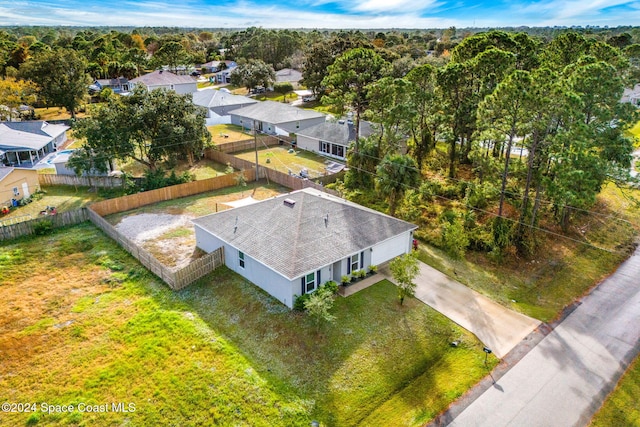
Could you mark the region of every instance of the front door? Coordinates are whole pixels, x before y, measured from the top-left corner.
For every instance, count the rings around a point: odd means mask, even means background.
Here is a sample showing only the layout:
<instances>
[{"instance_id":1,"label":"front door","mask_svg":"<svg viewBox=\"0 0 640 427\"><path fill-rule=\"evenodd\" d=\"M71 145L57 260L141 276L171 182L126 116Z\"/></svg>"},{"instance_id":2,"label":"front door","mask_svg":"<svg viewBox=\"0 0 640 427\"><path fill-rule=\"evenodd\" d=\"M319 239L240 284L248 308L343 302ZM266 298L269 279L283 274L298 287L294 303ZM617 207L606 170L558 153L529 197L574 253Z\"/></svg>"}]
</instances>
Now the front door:
<instances>
[{"instance_id":1,"label":"front door","mask_svg":"<svg viewBox=\"0 0 640 427\"><path fill-rule=\"evenodd\" d=\"M341 269L342 265L342 261L338 261L332 264L332 274L333 278L332 280L339 284L340 283L341 283L342 270Z\"/></svg>"},{"instance_id":2,"label":"front door","mask_svg":"<svg viewBox=\"0 0 640 427\"><path fill-rule=\"evenodd\" d=\"M28 188L28 183L24 182L26 183L22 183L22 189L23 197L26 198L30 197L29 186Z\"/></svg>"}]
</instances>

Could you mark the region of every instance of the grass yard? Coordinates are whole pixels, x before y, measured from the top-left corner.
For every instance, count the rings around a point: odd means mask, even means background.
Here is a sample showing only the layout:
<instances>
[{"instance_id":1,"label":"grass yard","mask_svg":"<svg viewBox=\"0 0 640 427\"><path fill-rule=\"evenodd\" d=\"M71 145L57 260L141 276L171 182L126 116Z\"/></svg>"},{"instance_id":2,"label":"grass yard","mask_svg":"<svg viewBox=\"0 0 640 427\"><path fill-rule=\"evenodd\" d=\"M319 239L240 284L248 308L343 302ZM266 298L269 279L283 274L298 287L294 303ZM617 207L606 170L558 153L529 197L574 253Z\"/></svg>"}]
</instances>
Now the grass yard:
<instances>
[{"instance_id":1,"label":"grass yard","mask_svg":"<svg viewBox=\"0 0 640 427\"><path fill-rule=\"evenodd\" d=\"M135 413L102 412L3 413L0 422L7 425L201 425L308 426L313 418L328 426L376 425L419 425L429 420L488 372L495 362L494 358L486 369L480 342L417 300L409 299L402 308L396 301L395 287L386 280L346 299L338 298L333 311L337 322L317 329L304 315L292 312L224 266L181 292L173 292L88 222L46 236L18 240L0 247L0 297L8 309L0 311L0 384L4 401L45 403L52 405L121 403L135 405ZM456 338L463 341L457 349L448 344Z\"/></svg>"},{"instance_id":2,"label":"grass yard","mask_svg":"<svg viewBox=\"0 0 640 427\"><path fill-rule=\"evenodd\" d=\"M61 107L47 107L45 108L35 108L35 112L37 120L67 120L71 118L70 114L65 108ZM83 118L87 116L86 113L80 112L76 112L76 118Z\"/></svg>"},{"instance_id":3,"label":"grass yard","mask_svg":"<svg viewBox=\"0 0 640 427\"><path fill-rule=\"evenodd\" d=\"M186 161L178 163L175 167L168 169L169 173L174 170L178 174L187 171L195 175L195 179L199 180L211 178L225 174L227 166L205 158L196 160L194 165L190 167ZM119 169L134 177L143 177L148 168L135 160L131 160L119 165Z\"/></svg>"},{"instance_id":4,"label":"grass yard","mask_svg":"<svg viewBox=\"0 0 640 427\"><path fill-rule=\"evenodd\" d=\"M632 363L618 383L615 390L608 396L601 408L591 421L590 427L600 427L621 426L636 427L640 426L640 406L637 404L640 399L640 358L636 358L636 360Z\"/></svg>"},{"instance_id":5,"label":"grass yard","mask_svg":"<svg viewBox=\"0 0 640 427\"><path fill-rule=\"evenodd\" d=\"M39 212L43 210L48 206L55 206L59 212L67 211L77 209L84 206L89 203L103 199L98 193L88 191L88 187L78 187L77 190L72 186L59 185L61 186L49 186L41 188L47 193L42 198L24 206L13 209L8 215L0 216L0 221L21 218L25 220L31 219L39 216Z\"/></svg>"},{"instance_id":6,"label":"grass yard","mask_svg":"<svg viewBox=\"0 0 640 427\"><path fill-rule=\"evenodd\" d=\"M598 203L592 209L595 213L576 218L571 237L607 250L599 249L566 239L546 235L540 236L542 247L533 259L492 260L487 254L468 251L466 259L455 260L439 249L424 245L419 252L420 259L474 289L509 307L535 318L547 322L556 318L563 308L570 304L615 270L620 263L628 257L640 228L640 209L628 196L640 198L640 191L635 190L624 195L614 185L608 185L598 197ZM622 217L625 221L611 219L611 216Z\"/></svg>"},{"instance_id":7,"label":"grass yard","mask_svg":"<svg viewBox=\"0 0 640 427\"><path fill-rule=\"evenodd\" d=\"M237 125L229 124L218 124L216 125L208 126L207 128L212 136L212 142L215 144L225 143L226 142L241 141L253 138L253 135L243 131L242 127Z\"/></svg>"},{"instance_id":8,"label":"grass yard","mask_svg":"<svg viewBox=\"0 0 640 427\"><path fill-rule=\"evenodd\" d=\"M258 150L259 164L283 173L288 173L289 169L293 174L299 174L302 168L306 168L312 178L320 177L325 175L325 165L326 159L314 153L303 150L297 150L290 154L288 146L275 146L261 149ZM255 162L255 151L251 150L232 154L235 156L242 159Z\"/></svg>"}]
</instances>

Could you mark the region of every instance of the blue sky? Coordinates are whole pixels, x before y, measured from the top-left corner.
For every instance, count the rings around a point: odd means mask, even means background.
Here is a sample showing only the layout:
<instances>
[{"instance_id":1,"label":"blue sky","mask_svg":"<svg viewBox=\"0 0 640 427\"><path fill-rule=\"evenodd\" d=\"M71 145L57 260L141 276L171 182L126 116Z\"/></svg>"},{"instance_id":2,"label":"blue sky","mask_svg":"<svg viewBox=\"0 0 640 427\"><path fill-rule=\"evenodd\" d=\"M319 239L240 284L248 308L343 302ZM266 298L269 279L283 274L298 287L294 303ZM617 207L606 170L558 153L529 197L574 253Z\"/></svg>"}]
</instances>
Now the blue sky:
<instances>
[{"instance_id":1,"label":"blue sky","mask_svg":"<svg viewBox=\"0 0 640 427\"><path fill-rule=\"evenodd\" d=\"M424 0L283 0L276 2L261 0L188 0L184 1L156 0L133 1L129 0L102 1L96 0L0 0L0 25L48 25L163 26L223 28L258 26L266 28L430 28L463 27L534 26L601 26L636 25L640 24L640 0L566 0L513 1L497 0L468 1Z\"/></svg>"}]
</instances>

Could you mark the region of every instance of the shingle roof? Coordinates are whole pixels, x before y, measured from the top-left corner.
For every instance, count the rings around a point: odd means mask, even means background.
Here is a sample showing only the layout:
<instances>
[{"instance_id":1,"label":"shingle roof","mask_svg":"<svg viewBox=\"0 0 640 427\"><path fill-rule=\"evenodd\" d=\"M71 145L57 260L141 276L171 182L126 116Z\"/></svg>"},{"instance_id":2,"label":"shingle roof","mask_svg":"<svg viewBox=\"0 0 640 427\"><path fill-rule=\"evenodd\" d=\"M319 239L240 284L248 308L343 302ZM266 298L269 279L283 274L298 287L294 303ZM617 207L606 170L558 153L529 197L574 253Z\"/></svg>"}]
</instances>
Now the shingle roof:
<instances>
[{"instance_id":1,"label":"shingle roof","mask_svg":"<svg viewBox=\"0 0 640 427\"><path fill-rule=\"evenodd\" d=\"M25 121L21 122L4 122L0 123L0 149L9 151L19 149L30 150L28 149L36 150L45 146L55 138L67 131L70 127L63 125L50 124L45 121Z\"/></svg>"},{"instance_id":2,"label":"shingle roof","mask_svg":"<svg viewBox=\"0 0 640 427\"><path fill-rule=\"evenodd\" d=\"M296 133L297 134L328 142L331 142L346 146L351 142L355 140L355 124L347 122L342 123L336 122L325 122L304 129ZM370 122L360 121L360 137L365 137L371 135L373 132L373 126Z\"/></svg>"},{"instance_id":3,"label":"shingle roof","mask_svg":"<svg viewBox=\"0 0 640 427\"><path fill-rule=\"evenodd\" d=\"M409 223L316 190L304 189L253 204L213 214L193 220L196 225L291 280L347 257L388 239L418 227ZM291 207L284 204L286 198L296 203Z\"/></svg>"},{"instance_id":4,"label":"shingle roof","mask_svg":"<svg viewBox=\"0 0 640 427\"><path fill-rule=\"evenodd\" d=\"M290 82L295 83L299 82L302 78L302 73L294 69L287 68L279 70L275 73L276 78L276 82Z\"/></svg>"},{"instance_id":5,"label":"shingle roof","mask_svg":"<svg viewBox=\"0 0 640 427\"><path fill-rule=\"evenodd\" d=\"M247 119L255 120L274 124L292 122L302 120L323 117L323 114L312 110L306 110L291 106L287 104L271 101L263 101L250 106L235 110L229 114L249 118Z\"/></svg>"},{"instance_id":6,"label":"shingle roof","mask_svg":"<svg viewBox=\"0 0 640 427\"><path fill-rule=\"evenodd\" d=\"M12 172L15 168L13 167L0 167L0 181L1 181Z\"/></svg>"},{"instance_id":7,"label":"shingle roof","mask_svg":"<svg viewBox=\"0 0 640 427\"><path fill-rule=\"evenodd\" d=\"M130 82L135 84L138 83L142 83L148 86L154 86L175 84L196 83L196 79L190 76L178 75L174 74L170 72L161 70L158 70L151 73L132 79Z\"/></svg>"},{"instance_id":8,"label":"shingle roof","mask_svg":"<svg viewBox=\"0 0 640 427\"><path fill-rule=\"evenodd\" d=\"M239 95L235 95L225 92L217 90L208 89L198 91L193 94L193 103L200 106L211 108L223 106L242 105L254 104L258 102L254 99Z\"/></svg>"}]
</instances>

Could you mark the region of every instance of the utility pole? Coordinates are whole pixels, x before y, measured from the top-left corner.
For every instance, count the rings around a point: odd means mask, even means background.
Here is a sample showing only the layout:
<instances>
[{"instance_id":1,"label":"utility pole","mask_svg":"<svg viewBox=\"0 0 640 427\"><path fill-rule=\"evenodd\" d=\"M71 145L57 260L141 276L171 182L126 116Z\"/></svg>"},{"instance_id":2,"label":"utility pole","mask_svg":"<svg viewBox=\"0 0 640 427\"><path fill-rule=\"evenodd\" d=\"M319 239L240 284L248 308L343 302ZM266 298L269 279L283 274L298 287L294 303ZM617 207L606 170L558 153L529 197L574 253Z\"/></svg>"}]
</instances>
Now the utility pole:
<instances>
[{"instance_id":1,"label":"utility pole","mask_svg":"<svg viewBox=\"0 0 640 427\"><path fill-rule=\"evenodd\" d=\"M254 138L255 156L255 160L256 168L255 177L256 183L259 179L259 167L258 156L257 141L257 137L256 122L257 121L253 120L253 128Z\"/></svg>"}]
</instances>

